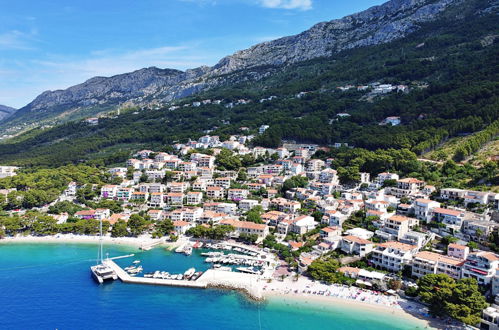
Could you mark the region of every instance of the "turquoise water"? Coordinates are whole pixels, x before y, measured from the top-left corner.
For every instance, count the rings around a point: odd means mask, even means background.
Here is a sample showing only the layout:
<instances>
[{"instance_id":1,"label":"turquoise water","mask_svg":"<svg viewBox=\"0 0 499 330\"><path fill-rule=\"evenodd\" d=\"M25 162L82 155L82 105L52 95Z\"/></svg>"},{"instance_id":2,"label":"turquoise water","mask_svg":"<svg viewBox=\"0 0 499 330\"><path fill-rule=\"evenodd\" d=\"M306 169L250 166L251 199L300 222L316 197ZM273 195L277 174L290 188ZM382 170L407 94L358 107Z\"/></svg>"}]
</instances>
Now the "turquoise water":
<instances>
[{"instance_id":1,"label":"turquoise water","mask_svg":"<svg viewBox=\"0 0 499 330\"><path fill-rule=\"evenodd\" d=\"M255 303L234 292L210 289L206 290L124 284L118 281L99 286L91 278L89 268L94 262L96 254L96 245L52 244L0 244L0 328L5 329L151 329L369 329L417 329L417 324L390 314L382 314L343 306L327 307L306 302L275 299L262 303ZM119 265L127 266L135 259L140 259L145 271L165 270L171 273L180 273L191 267L202 270L208 267L197 253L189 257L159 248L146 252L139 252L131 247L109 246L104 249L112 256L136 253L136 258L118 260Z\"/></svg>"}]
</instances>

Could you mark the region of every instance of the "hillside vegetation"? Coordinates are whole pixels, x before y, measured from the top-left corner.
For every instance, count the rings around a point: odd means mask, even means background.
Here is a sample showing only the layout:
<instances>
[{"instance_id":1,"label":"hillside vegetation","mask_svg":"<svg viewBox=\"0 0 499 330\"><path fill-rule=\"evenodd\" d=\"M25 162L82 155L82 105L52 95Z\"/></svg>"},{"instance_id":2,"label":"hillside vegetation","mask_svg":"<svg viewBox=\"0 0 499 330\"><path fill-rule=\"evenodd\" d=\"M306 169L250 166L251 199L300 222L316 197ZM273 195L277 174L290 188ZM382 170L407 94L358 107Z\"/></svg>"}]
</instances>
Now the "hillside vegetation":
<instances>
[{"instance_id":1,"label":"hillside vegetation","mask_svg":"<svg viewBox=\"0 0 499 330\"><path fill-rule=\"evenodd\" d=\"M255 140L255 144L274 147L286 139L329 145L336 142L346 142L357 147L369 150L386 149L408 149L418 154L428 151L450 138L487 129L499 116L499 72L498 41L491 36L499 34L496 11L480 12L489 1L465 1L458 12L448 11L441 19L426 24L418 31L403 39L386 44L349 50L328 58L324 58L282 67L259 67L245 73L248 77L253 73L259 77L270 72L267 78L227 85L179 102L181 104L207 98L224 100L224 104L241 98L252 99L251 103L230 108L213 104L195 108L186 106L170 112L167 108L127 113L115 118L102 118L97 126L90 126L82 122L71 122L49 129L30 133L11 142L0 144L0 157L2 163L29 166L55 166L95 159L109 165L128 157L127 149L119 146L138 145L158 149L168 144L202 136L206 129L223 136L240 132L240 126L246 126L254 129L263 124L271 125L269 129ZM337 86L366 84L375 82L410 85L411 93L393 93L367 100L365 94L354 89L344 92L338 91ZM401 116L402 125L392 127L378 125L387 116ZM491 138L474 141L470 155ZM260 104L259 99L273 95L278 97ZM336 115L345 112L351 115L347 118L338 119ZM301 92L310 92L301 98L295 96Z\"/></svg>"}]
</instances>

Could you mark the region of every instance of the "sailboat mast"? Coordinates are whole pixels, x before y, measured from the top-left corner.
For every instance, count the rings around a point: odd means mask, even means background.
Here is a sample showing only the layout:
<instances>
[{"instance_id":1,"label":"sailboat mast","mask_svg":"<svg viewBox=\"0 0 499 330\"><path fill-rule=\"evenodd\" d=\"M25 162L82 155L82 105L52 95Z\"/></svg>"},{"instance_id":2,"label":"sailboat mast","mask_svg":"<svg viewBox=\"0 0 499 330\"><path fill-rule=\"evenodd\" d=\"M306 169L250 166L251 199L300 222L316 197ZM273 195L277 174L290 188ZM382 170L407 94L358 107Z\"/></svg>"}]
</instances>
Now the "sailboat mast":
<instances>
[{"instance_id":1,"label":"sailboat mast","mask_svg":"<svg viewBox=\"0 0 499 330\"><path fill-rule=\"evenodd\" d=\"M103 260L103 249L102 232L102 217L100 220L100 240L99 255L100 261L102 264Z\"/></svg>"}]
</instances>

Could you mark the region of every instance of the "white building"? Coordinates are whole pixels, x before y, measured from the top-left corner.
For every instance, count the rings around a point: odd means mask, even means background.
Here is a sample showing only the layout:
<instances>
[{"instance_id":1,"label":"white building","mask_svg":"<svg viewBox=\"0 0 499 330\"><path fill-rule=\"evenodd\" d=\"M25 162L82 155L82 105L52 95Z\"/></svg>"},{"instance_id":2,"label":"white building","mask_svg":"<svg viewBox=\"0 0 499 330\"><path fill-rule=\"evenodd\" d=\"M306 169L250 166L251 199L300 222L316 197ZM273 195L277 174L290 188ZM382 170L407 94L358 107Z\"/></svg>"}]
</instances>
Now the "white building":
<instances>
[{"instance_id":1,"label":"white building","mask_svg":"<svg viewBox=\"0 0 499 330\"><path fill-rule=\"evenodd\" d=\"M372 252L370 260L373 265L396 273L402 270L404 266L410 264L413 256L417 251L417 246L405 244L400 242L390 241L392 242L387 242L377 245L375 249Z\"/></svg>"}]
</instances>

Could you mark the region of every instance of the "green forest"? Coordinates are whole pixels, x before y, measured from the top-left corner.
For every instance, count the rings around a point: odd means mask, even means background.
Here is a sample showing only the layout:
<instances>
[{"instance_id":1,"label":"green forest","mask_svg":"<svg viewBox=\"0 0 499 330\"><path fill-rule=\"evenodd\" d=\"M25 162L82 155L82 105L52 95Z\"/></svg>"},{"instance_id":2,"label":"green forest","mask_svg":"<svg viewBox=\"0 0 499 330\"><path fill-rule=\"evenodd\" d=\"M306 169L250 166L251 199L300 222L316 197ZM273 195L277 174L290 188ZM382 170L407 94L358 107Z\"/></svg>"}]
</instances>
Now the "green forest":
<instances>
[{"instance_id":1,"label":"green forest","mask_svg":"<svg viewBox=\"0 0 499 330\"><path fill-rule=\"evenodd\" d=\"M456 20L452 12L435 22L428 23L420 30L403 39L382 45L348 50L333 56L283 67L270 67L254 68L252 72L273 73L264 79L220 87L178 102L182 104L206 98L219 99L229 102L241 98L252 99L251 103L230 108L213 104L197 108L185 107L171 112L167 109L127 112L116 118L102 118L97 126L90 126L80 121L68 123L48 129L31 131L0 144L0 158L3 164L13 164L26 167L37 166L52 167L85 162L92 165L107 165L120 163L129 157L131 149L143 147L165 150L173 143L198 138L206 129L222 137L241 132L239 127L246 126L254 132L262 124L270 125L269 129L253 141L255 145L274 147L286 140L291 140L329 145L340 141L368 151L396 149L409 151L417 155L432 149L452 137L475 133L474 138L457 150L453 158L458 161L478 150L480 146L497 136L497 120L499 116L498 41L484 42L484 37L499 32L495 15L467 15L466 11L475 12L484 1L469 1L469 8L463 7L463 15L467 20ZM336 88L348 84L356 86L373 82L403 84L410 87L410 93L392 93L370 99L355 89L343 92ZM396 126L378 125L386 116L400 116L403 124ZM275 95L276 99L260 103L258 99ZM350 113L348 118L337 118L337 113ZM305 91L309 93L298 99L296 94Z\"/></svg>"}]
</instances>

